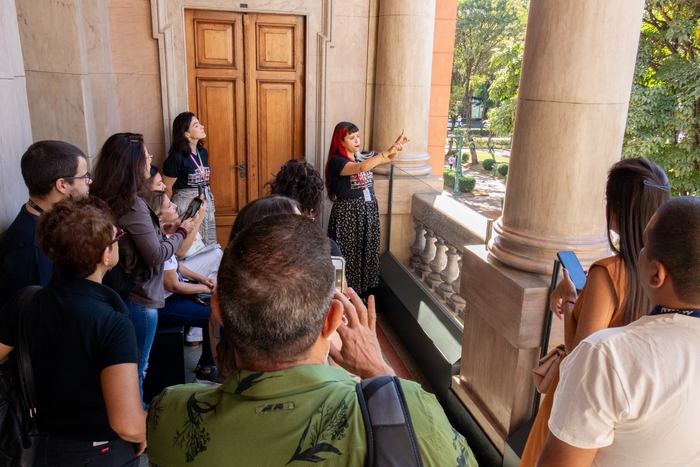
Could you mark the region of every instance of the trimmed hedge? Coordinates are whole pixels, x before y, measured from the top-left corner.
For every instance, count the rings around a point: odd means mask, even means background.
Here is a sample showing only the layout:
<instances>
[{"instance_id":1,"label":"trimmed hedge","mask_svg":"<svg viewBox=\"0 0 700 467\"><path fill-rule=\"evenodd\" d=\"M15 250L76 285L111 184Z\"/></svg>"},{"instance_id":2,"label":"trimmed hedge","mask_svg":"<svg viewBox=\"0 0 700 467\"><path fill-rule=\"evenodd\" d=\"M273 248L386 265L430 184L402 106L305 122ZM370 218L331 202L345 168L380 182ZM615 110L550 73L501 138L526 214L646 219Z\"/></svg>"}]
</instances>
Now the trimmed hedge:
<instances>
[{"instance_id":1,"label":"trimmed hedge","mask_svg":"<svg viewBox=\"0 0 700 467\"><path fill-rule=\"evenodd\" d=\"M476 184L476 180L472 177L461 173L460 182L460 192L467 192L473 190ZM445 168L443 173L445 185L449 186L454 187L455 181L455 171Z\"/></svg>"},{"instance_id":2,"label":"trimmed hedge","mask_svg":"<svg viewBox=\"0 0 700 467\"><path fill-rule=\"evenodd\" d=\"M497 171L500 175L505 176L503 177L507 176L508 170L508 164L502 164L498 166Z\"/></svg>"},{"instance_id":3,"label":"trimmed hedge","mask_svg":"<svg viewBox=\"0 0 700 467\"><path fill-rule=\"evenodd\" d=\"M489 171L493 170L495 164L497 163L495 159L487 158L489 159L484 159L482 162L482 166L484 170Z\"/></svg>"},{"instance_id":4,"label":"trimmed hedge","mask_svg":"<svg viewBox=\"0 0 700 467\"><path fill-rule=\"evenodd\" d=\"M507 139L495 138L491 140L493 141L495 149L507 149L511 148L511 139L509 138ZM475 137L474 142L477 148L488 148L488 138Z\"/></svg>"}]
</instances>

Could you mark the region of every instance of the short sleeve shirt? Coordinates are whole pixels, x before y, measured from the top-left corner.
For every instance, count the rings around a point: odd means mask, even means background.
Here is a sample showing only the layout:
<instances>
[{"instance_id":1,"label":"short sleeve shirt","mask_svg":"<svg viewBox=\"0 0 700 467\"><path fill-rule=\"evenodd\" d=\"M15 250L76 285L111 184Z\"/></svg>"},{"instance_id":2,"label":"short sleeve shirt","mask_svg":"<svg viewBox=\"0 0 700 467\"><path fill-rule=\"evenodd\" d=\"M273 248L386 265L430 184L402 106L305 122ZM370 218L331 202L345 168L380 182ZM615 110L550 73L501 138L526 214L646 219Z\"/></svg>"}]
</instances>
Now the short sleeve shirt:
<instances>
[{"instance_id":1,"label":"short sleeve shirt","mask_svg":"<svg viewBox=\"0 0 700 467\"><path fill-rule=\"evenodd\" d=\"M126 363L134 363L134 377L137 377L138 350L133 326L128 316L128 310L117 293L101 284L85 279L71 279L59 278L55 284L37 292L27 312L28 338L29 351L34 373L37 398L37 422L40 430L64 439L94 441L114 439L119 436L110 428L100 381L101 371L110 366ZM14 299L0 310L0 342L11 347L16 346L17 310Z\"/></svg>"},{"instance_id":2,"label":"short sleeve shirt","mask_svg":"<svg viewBox=\"0 0 700 467\"><path fill-rule=\"evenodd\" d=\"M700 319L674 314L643 317L626 327L607 329L593 334L580 343L561 364L561 380L555 395L549 426L552 434L569 445L585 449L599 449L593 465L609 467L638 466L679 466L700 465L700 445L697 441L697 434L700 430L700 400L697 396L697 390L700 386Z\"/></svg>"},{"instance_id":3,"label":"short sleeve shirt","mask_svg":"<svg viewBox=\"0 0 700 467\"><path fill-rule=\"evenodd\" d=\"M302 365L280 371L263 373L233 369L224 384L216 389L191 384L176 386L165 390L151 403L147 425L150 466L187 467L227 465L264 466L300 466L321 465L331 467L366 465L367 445L364 424L355 389L356 382L343 370L323 365ZM476 467L476 461L464 438L452 428L435 397L423 391L417 383L401 380L424 465L447 467Z\"/></svg>"},{"instance_id":4,"label":"short sleeve shirt","mask_svg":"<svg viewBox=\"0 0 700 467\"><path fill-rule=\"evenodd\" d=\"M190 154L183 154L179 152L172 152L166 159L163 166L163 175L172 178L177 178L173 186L173 190L178 190L186 188L195 188L204 182L208 183L210 179L210 170L208 162L208 151L204 148L199 148L199 157L195 154L191 158ZM199 159L200 157L203 167L199 165ZM202 175L202 169L204 172L204 178Z\"/></svg>"},{"instance_id":5,"label":"short sleeve shirt","mask_svg":"<svg viewBox=\"0 0 700 467\"><path fill-rule=\"evenodd\" d=\"M345 199L362 198L364 189L368 189L372 198L374 198L373 179L373 174L372 170L347 176L340 175L345 165L351 161L341 155L337 154L330 159L328 163L329 175L331 178L331 188L338 199ZM364 155L370 156L375 153L369 153Z\"/></svg>"}]
</instances>

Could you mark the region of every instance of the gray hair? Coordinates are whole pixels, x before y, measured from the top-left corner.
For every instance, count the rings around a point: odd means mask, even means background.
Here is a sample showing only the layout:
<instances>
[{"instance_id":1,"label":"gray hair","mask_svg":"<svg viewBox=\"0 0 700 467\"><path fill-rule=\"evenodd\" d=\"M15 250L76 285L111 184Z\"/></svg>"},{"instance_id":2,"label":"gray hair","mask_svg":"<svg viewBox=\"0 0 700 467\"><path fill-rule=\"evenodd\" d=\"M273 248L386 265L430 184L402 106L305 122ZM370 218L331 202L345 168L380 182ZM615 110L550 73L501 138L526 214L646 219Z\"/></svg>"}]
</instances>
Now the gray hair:
<instances>
[{"instance_id":1,"label":"gray hair","mask_svg":"<svg viewBox=\"0 0 700 467\"><path fill-rule=\"evenodd\" d=\"M231 342L241 362L294 363L305 355L320 335L333 295L335 274L330 254L330 244L325 234L311 219L297 215L284 214L268 216L241 232L226 248L218 273L218 295L225 336Z\"/></svg>"}]
</instances>

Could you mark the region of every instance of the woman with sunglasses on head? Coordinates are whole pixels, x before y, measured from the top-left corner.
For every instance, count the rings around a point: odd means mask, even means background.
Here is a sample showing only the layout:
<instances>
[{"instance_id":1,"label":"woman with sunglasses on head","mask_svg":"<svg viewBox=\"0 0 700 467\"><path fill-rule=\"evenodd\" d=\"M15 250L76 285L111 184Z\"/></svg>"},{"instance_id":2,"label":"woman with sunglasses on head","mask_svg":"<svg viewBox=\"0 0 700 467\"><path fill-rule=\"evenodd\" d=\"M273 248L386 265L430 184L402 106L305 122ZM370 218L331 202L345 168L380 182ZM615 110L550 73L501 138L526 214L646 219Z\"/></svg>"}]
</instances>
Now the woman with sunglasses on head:
<instances>
[{"instance_id":1,"label":"woman with sunglasses on head","mask_svg":"<svg viewBox=\"0 0 700 467\"><path fill-rule=\"evenodd\" d=\"M639 255L643 247L643 233L649 221L661 204L670 199L670 190L666 174L660 167L644 158L631 158L622 160L613 165L609 172L606 188L606 219L610 249L616 254L594 262L589 269L586 283L579 295L566 270L563 279L550 296L550 307L557 316L564 319L565 337L565 351L568 355L581 341L595 332L611 327L625 326L650 312L651 306L639 280L637 270ZM548 424L559 379L557 372L544 396L521 458L520 467L535 466L549 432ZM611 232L619 235L619 243L615 244Z\"/></svg>"},{"instance_id":2,"label":"woman with sunglasses on head","mask_svg":"<svg viewBox=\"0 0 700 467\"><path fill-rule=\"evenodd\" d=\"M176 117L173 122L171 147L163 166L163 181L166 186L166 192L173 202L177 204L179 212L183 213L192 199L203 192L207 207L204 220L199 230L201 234L205 245L216 244L216 232L214 199L210 189L210 170L207 151L201 142L206 136L203 126L192 112L183 112Z\"/></svg>"},{"instance_id":3,"label":"woman with sunglasses on head","mask_svg":"<svg viewBox=\"0 0 700 467\"><path fill-rule=\"evenodd\" d=\"M128 310L117 293L101 284L104 274L119 261L119 249L116 244L123 238L123 232L114 226L114 217L105 203L93 196L61 200L39 218L37 232L40 248L59 269L60 275L55 283L36 292L24 314L28 331L27 341L35 382L37 407L36 420L39 431L38 449L34 466L78 467L90 462L102 466L137 466L146 442L146 413L143 409L139 393L137 367L139 359L133 325L128 317ZM4 358L17 345L18 293L0 312L0 358Z\"/></svg>"},{"instance_id":4,"label":"woman with sunglasses on head","mask_svg":"<svg viewBox=\"0 0 700 467\"><path fill-rule=\"evenodd\" d=\"M106 202L117 217L117 224L129 234L119 243L120 253L120 264L126 279L136 270L134 285L125 302L133 322L140 354L139 371L139 387L142 385L157 325L158 309L164 306L163 274L165 261L181 248L186 238L195 234L196 216L182 221L178 219L162 227L170 237L164 238L158 218L149 207L144 198L150 191L150 163L152 159L144 144L142 134L118 133L107 139L100 152L94 171L94 177L91 192Z\"/></svg>"},{"instance_id":5,"label":"woman with sunglasses on head","mask_svg":"<svg viewBox=\"0 0 700 467\"><path fill-rule=\"evenodd\" d=\"M379 266L380 228L378 204L374 193L372 169L381 164L391 162L402 149L404 144L409 141L403 132L389 149L381 152L361 153L359 130L357 126L349 122L339 122L334 130L325 171L325 182L329 198L333 203L330 215L328 233L329 237L337 243L346 262L346 276L348 285L361 295L379 285Z\"/></svg>"}]
</instances>

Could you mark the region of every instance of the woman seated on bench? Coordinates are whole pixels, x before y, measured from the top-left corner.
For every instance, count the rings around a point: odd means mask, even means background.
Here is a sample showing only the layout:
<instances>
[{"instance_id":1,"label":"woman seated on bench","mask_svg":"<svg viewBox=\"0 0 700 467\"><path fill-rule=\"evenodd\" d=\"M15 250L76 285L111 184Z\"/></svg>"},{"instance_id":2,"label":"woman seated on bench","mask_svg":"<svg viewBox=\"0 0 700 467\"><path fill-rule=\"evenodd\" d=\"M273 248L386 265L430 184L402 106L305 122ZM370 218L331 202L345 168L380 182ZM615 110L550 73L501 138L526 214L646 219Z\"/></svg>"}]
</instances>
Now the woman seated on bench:
<instances>
[{"instance_id":1,"label":"woman seated on bench","mask_svg":"<svg viewBox=\"0 0 700 467\"><path fill-rule=\"evenodd\" d=\"M192 271L178 263L177 256L173 255L164 265L165 307L159 310L159 325L167 326L174 325L186 325L208 329L211 310L209 303L209 299L215 288L217 282ZM209 383L217 380L218 375L214 361L208 332L203 332L202 354L196 369L195 382ZM178 218L177 205L170 200L164 191L154 191L149 195L148 204L158 217L161 225L173 222ZM178 253L190 247L186 243ZM200 215L197 224L205 217ZM201 209L205 209L203 204Z\"/></svg>"}]
</instances>

